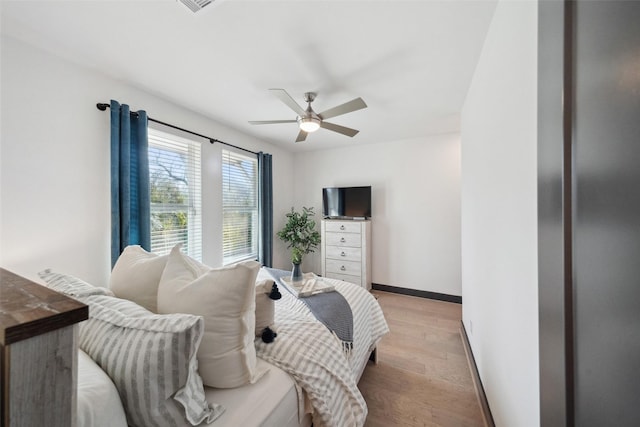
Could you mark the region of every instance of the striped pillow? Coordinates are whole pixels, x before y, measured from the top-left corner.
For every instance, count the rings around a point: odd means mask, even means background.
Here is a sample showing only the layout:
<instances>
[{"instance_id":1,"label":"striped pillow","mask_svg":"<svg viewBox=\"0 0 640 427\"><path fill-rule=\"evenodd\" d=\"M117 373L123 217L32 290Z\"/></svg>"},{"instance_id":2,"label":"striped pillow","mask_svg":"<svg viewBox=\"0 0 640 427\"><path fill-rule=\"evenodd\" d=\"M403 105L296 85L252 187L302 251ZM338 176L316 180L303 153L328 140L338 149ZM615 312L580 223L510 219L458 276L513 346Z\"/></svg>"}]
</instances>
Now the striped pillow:
<instances>
[{"instance_id":1,"label":"striped pillow","mask_svg":"<svg viewBox=\"0 0 640 427\"><path fill-rule=\"evenodd\" d=\"M46 282L48 287L56 291L72 297L78 298L93 295L104 295L113 296L114 294L108 289L104 287L96 287L76 277L70 275L53 272L51 269L46 269L37 274Z\"/></svg>"},{"instance_id":2,"label":"striped pillow","mask_svg":"<svg viewBox=\"0 0 640 427\"><path fill-rule=\"evenodd\" d=\"M129 425L141 427L152 426L187 426L213 422L225 410L219 404L210 405L205 399L202 378L198 375L196 353L202 337L204 325L202 317L184 314L156 315L130 301L107 296L93 295L81 299L90 307L90 318L80 324L80 345L112 379L121 397Z\"/></svg>"}]
</instances>

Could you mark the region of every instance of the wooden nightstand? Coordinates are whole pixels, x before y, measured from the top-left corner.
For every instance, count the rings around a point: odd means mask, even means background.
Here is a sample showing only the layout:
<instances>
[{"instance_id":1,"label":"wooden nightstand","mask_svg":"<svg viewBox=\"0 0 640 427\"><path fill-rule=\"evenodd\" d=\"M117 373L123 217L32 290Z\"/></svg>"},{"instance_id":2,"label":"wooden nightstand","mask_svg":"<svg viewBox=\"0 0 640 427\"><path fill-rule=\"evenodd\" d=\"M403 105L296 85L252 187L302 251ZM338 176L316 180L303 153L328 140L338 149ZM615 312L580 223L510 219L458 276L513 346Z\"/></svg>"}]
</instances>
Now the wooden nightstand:
<instances>
[{"instance_id":1,"label":"wooden nightstand","mask_svg":"<svg viewBox=\"0 0 640 427\"><path fill-rule=\"evenodd\" d=\"M7 427L15 427L43 425L52 426L76 426L77 366L77 323L88 318L88 307L75 300L6 270L0 268L0 363L1 367L0 396L0 425Z\"/></svg>"}]
</instances>

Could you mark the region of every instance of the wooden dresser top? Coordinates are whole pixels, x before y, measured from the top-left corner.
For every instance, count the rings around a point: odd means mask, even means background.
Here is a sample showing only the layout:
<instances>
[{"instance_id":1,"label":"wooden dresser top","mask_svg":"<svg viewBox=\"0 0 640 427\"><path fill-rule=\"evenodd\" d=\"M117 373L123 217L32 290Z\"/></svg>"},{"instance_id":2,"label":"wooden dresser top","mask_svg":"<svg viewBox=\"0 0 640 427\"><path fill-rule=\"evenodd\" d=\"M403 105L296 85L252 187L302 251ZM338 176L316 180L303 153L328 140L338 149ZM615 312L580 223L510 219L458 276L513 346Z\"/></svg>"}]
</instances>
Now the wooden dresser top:
<instances>
[{"instance_id":1,"label":"wooden dresser top","mask_svg":"<svg viewBox=\"0 0 640 427\"><path fill-rule=\"evenodd\" d=\"M80 322L88 318L88 306L62 294L4 269L0 268L0 344L7 345Z\"/></svg>"}]
</instances>

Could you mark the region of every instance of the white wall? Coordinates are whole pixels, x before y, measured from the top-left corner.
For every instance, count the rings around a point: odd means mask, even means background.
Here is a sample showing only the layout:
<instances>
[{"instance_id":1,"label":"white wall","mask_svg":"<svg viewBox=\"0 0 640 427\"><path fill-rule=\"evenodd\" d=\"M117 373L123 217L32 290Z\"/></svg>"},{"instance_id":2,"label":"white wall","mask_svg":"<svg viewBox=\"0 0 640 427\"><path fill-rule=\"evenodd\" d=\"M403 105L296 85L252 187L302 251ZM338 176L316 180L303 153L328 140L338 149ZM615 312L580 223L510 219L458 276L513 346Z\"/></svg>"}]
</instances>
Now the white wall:
<instances>
[{"instance_id":1,"label":"white wall","mask_svg":"<svg viewBox=\"0 0 640 427\"><path fill-rule=\"evenodd\" d=\"M452 134L363 146L357 145L341 149L300 153L294 155L296 209L306 206L313 206L320 219L322 210L322 187L372 185L372 278L374 283L461 296L460 262L460 135ZM320 251L305 259L303 270L320 272Z\"/></svg>"},{"instance_id":2,"label":"white wall","mask_svg":"<svg viewBox=\"0 0 640 427\"><path fill-rule=\"evenodd\" d=\"M261 150L273 154L274 186L274 228L278 229L284 222L284 214L293 203L292 158L290 153L237 132L195 113L89 69L81 67L12 39L3 37L1 47L1 145L0 192L2 196L0 210L0 266L34 279L39 271L48 267L77 276L98 285L106 285L110 271L110 235L109 114L96 109L95 104L113 99L129 104L133 110L144 109L153 117L255 151ZM203 143L203 234L204 238L203 261L214 266L221 264L221 213L219 144L212 145ZM283 251L274 255L274 265L288 266L288 255Z\"/></svg>"},{"instance_id":3,"label":"white wall","mask_svg":"<svg viewBox=\"0 0 640 427\"><path fill-rule=\"evenodd\" d=\"M463 318L496 426L539 426L537 259L537 164L536 160L537 118L537 2L520 2L502 1L498 4L464 107L462 117L462 280Z\"/></svg>"}]
</instances>

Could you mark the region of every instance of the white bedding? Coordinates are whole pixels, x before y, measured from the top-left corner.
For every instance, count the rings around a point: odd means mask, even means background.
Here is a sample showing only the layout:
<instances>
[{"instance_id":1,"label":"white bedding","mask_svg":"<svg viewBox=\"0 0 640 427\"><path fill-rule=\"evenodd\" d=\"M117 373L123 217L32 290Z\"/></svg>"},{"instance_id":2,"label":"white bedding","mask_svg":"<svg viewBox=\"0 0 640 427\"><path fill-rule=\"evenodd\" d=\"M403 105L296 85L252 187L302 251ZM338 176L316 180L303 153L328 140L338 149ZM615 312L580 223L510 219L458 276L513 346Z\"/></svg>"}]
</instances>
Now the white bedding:
<instances>
[{"instance_id":1,"label":"white bedding","mask_svg":"<svg viewBox=\"0 0 640 427\"><path fill-rule=\"evenodd\" d=\"M268 426L287 427L310 426L311 422L310 414L306 414L299 423L298 396L294 381L286 372L258 358L258 368L268 367L267 373L258 381L254 384L247 385L232 389L223 389L205 388L207 400L219 403L225 407L225 412L211 425L215 427L253 427Z\"/></svg>"},{"instance_id":2,"label":"white bedding","mask_svg":"<svg viewBox=\"0 0 640 427\"><path fill-rule=\"evenodd\" d=\"M104 371L82 350L78 350L78 362L77 427L126 427L127 425L125 413L116 387Z\"/></svg>"},{"instance_id":3,"label":"white bedding","mask_svg":"<svg viewBox=\"0 0 640 427\"><path fill-rule=\"evenodd\" d=\"M264 427L268 426L287 427L310 427L312 418L309 413L299 419L298 396L293 379L282 370L262 360L258 360L259 367L268 369L267 373L256 383L232 389L217 389L205 387L207 401L219 403L225 407L225 412L210 426L217 427ZM115 385L106 374L84 351L78 349L78 402L77 427L127 427L126 417Z\"/></svg>"}]
</instances>

